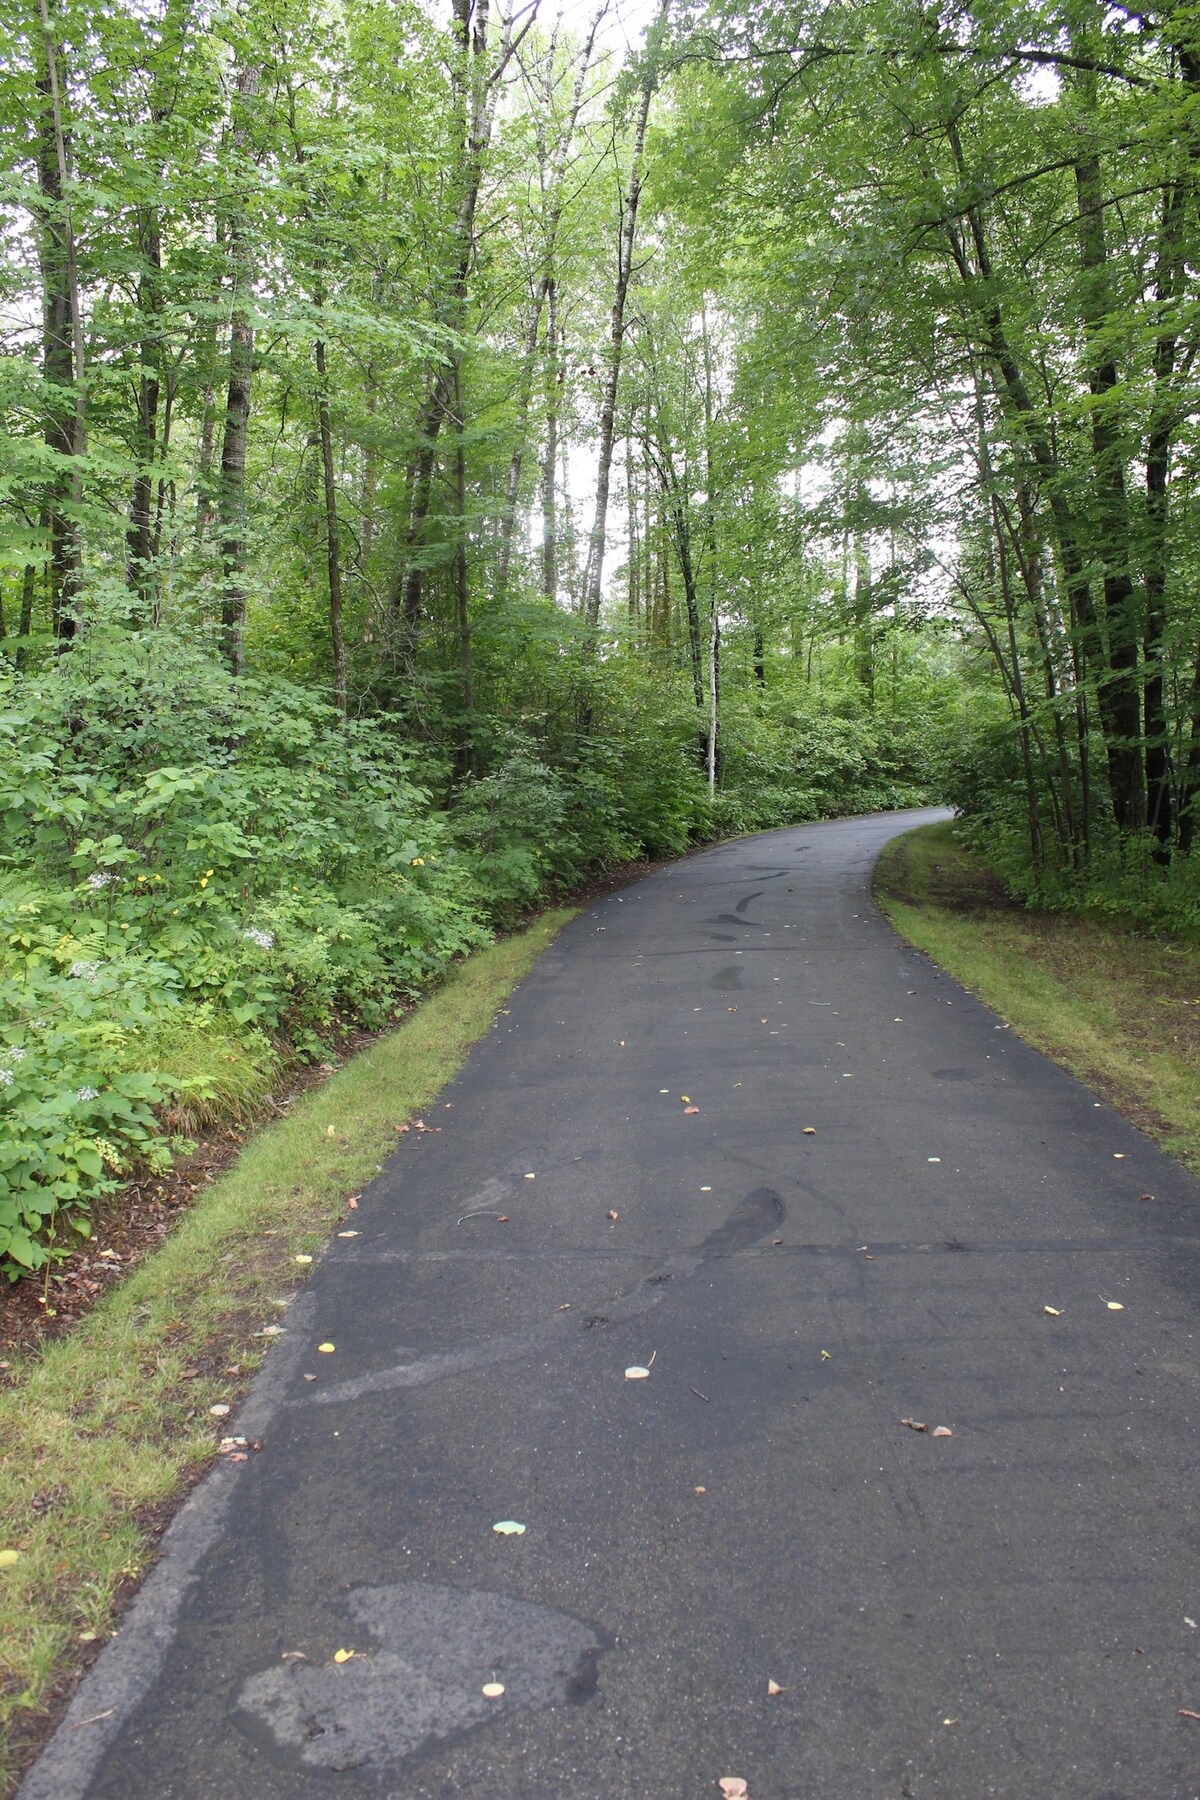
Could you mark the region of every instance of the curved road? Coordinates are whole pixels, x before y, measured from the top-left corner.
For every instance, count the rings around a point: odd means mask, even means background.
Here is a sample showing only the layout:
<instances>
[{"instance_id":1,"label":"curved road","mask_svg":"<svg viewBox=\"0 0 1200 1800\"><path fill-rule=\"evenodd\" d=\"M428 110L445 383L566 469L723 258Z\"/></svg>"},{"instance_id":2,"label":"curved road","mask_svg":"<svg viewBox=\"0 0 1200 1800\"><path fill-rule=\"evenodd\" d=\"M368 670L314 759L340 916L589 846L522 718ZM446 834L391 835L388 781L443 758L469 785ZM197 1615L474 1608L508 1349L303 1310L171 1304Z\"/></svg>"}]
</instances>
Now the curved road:
<instances>
[{"instance_id":1,"label":"curved road","mask_svg":"<svg viewBox=\"0 0 1200 1800\"><path fill-rule=\"evenodd\" d=\"M233 1429L262 1440L262 1453L216 1470L180 1514L159 1564L23 1790L24 1799L326 1800L331 1794L493 1800L693 1800L740 1776L753 1800L1195 1800L1199 1784L1200 1686L1196 1503L1198 1183L894 936L868 900L870 866L885 840L931 813L789 829L729 844L665 869L583 913L549 950L426 1120L441 1131L411 1132L314 1275Z\"/></svg>"}]
</instances>

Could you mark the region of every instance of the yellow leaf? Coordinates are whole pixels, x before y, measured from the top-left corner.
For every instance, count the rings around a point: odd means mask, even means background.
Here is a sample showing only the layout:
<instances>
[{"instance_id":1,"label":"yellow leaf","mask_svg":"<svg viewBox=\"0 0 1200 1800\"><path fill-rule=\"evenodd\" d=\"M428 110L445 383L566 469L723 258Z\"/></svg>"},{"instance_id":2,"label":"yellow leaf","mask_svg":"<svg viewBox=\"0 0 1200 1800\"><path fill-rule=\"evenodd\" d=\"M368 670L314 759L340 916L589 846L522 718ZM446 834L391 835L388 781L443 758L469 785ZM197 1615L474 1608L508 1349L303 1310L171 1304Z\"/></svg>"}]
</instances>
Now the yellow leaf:
<instances>
[{"instance_id":1,"label":"yellow leaf","mask_svg":"<svg viewBox=\"0 0 1200 1800\"><path fill-rule=\"evenodd\" d=\"M1062 1310L1048 1305L1042 1309L1046 1315L1054 1317L1062 1317Z\"/></svg>"},{"instance_id":2,"label":"yellow leaf","mask_svg":"<svg viewBox=\"0 0 1200 1800\"><path fill-rule=\"evenodd\" d=\"M773 1697L780 1694L784 1691L782 1687L772 1679L768 1679L767 1686L767 1692L768 1696Z\"/></svg>"},{"instance_id":3,"label":"yellow leaf","mask_svg":"<svg viewBox=\"0 0 1200 1800\"><path fill-rule=\"evenodd\" d=\"M810 1126L803 1128L803 1135L816 1135L816 1128Z\"/></svg>"},{"instance_id":4,"label":"yellow leaf","mask_svg":"<svg viewBox=\"0 0 1200 1800\"><path fill-rule=\"evenodd\" d=\"M346 1663L354 1657L356 1653L352 1649L339 1648L334 1654L334 1659L335 1663L342 1664Z\"/></svg>"},{"instance_id":5,"label":"yellow leaf","mask_svg":"<svg viewBox=\"0 0 1200 1800\"><path fill-rule=\"evenodd\" d=\"M526 1524L512 1520L503 1520L493 1524L493 1531L502 1535L523 1535L526 1530Z\"/></svg>"},{"instance_id":6,"label":"yellow leaf","mask_svg":"<svg viewBox=\"0 0 1200 1800\"><path fill-rule=\"evenodd\" d=\"M333 1353L335 1349L335 1345L330 1342L325 1342L318 1345L318 1350L323 1353Z\"/></svg>"},{"instance_id":7,"label":"yellow leaf","mask_svg":"<svg viewBox=\"0 0 1200 1800\"><path fill-rule=\"evenodd\" d=\"M14 1549L4 1549L0 1551L0 1568L4 1568L13 1566L19 1562L21 1553Z\"/></svg>"},{"instance_id":8,"label":"yellow leaf","mask_svg":"<svg viewBox=\"0 0 1200 1800\"><path fill-rule=\"evenodd\" d=\"M648 1368L638 1365L629 1366L625 1371L625 1377L629 1380L639 1380L648 1378L650 1372Z\"/></svg>"},{"instance_id":9,"label":"yellow leaf","mask_svg":"<svg viewBox=\"0 0 1200 1800\"><path fill-rule=\"evenodd\" d=\"M494 1680L484 1684L481 1690L483 1696L491 1699L501 1697L505 1691L504 1685Z\"/></svg>"},{"instance_id":10,"label":"yellow leaf","mask_svg":"<svg viewBox=\"0 0 1200 1800\"><path fill-rule=\"evenodd\" d=\"M335 1137L335 1128L332 1124L327 1127L326 1135L330 1138Z\"/></svg>"},{"instance_id":11,"label":"yellow leaf","mask_svg":"<svg viewBox=\"0 0 1200 1800\"><path fill-rule=\"evenodd\" d=\"M826 1350L822 1349L820 1355L822 1360L831 1360L831 1353Z\"/></svg>"},{"instance_id":12,"label":"yellow leaf","mask_svg":"<svg viewBox=\"0 0 1200 1800\"><path fill-rule=\"evenodd\" d=\"M1123 1304L1118 1302L1110 1301L1106 1303L1107 1309L1115 1311L1124 1310Z\"/></svg>"},{"instance_id":13,"label":"yellow leaf","mask_svg":"<svg viewBox=\"0 0 1200 1800\"><path fill-rule=\"evenodd\" d=\"M311 1264L313 1260L312 1256L307 1254L297 1254L294 1259L299 1264Z\"/></svg>"},{"instance_id":14,"label":"yellow leaf","mask_svg":"<svg viewBox=\"0 0 1200 1800\"><path fill-rule=\"evenodd\" d=\"M690 1096L684 1095L680 1095L680 1101L686 1104L690 1102Z\"/></svg>"}]
</instances>

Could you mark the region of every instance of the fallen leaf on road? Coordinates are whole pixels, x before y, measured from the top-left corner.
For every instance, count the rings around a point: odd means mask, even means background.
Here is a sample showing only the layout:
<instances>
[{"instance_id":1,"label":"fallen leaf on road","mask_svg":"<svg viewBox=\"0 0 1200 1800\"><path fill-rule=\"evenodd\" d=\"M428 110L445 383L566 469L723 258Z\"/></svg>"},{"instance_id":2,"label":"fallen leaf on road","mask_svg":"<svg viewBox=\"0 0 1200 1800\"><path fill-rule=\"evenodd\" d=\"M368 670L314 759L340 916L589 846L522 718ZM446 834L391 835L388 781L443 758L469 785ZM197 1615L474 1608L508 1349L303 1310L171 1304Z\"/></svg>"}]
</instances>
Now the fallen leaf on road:
<instances>
[{"instance_id":1,"label":"fallen leaf on road","mask_svg":"<svg viewBox=\"0 0 1200 1800\"><path fill-rule=\"evenodd\" d=\"M611 1221L617 1221L619 1216L617 1211L610 1209L607 1213L607 1218Z\"/></svg>"},{"instance_id":2,"label":"fallen leaf on road","mask_svg":"<svg viewBox=\"0 0 1200 1800\"><path fill-rule=\"evenodd\" d=\"M333 1353L335 1349L335 1345L330 1342L324 1342L318 1345L319 1352L324 1353Z\"/></svg>"},{"instance_id":3,"label":"fallen leaf on road","mask_svg":"<svg viewBox=\"0 0 1200 1800\"><path fill-rule=\"evenodd\" d=\"M307 1382L313 1382L318 1378L313 1374L309 1373L305 1373L302 1378Z\"/></svg>"},{"instance_id":4,"label":"fallen leaf on road","mask_svg":"<svg viewBox=\"0 0 1200 1800\"><path fill-rule=\"evenodd\" d=\"M1106 1303L1107 1309L1115 1311L1124 1310L1123 1303L1110 1301Z\"/></svg>"},{"instance_id":5,"label":"fallen leaf on road","mask_svg":"<svg viewBox=\"0 0 1200 1800\"><path fill-rule=\"evenodd\" d=\"M816 1135L816 1128L810 1126L803 1128L803 1135Z\"/></svg>"},{"instance_id":6,"label":"fallen leaf on road","mask_svg":"<svg viewBox=\"0 0 1200 1800\"><path fill-rule=\"evenodd\" d=\"M706 1487L702 1486L696 1486L693 1492L697 1495L705 1495L707 1491Z\"/></svg>"},{"instance_id":7,"label":"fallen leaf on road","mask_svg":"<svg viewBox=\"0 0 1200 1800\"><path fill-rule=\"evenodd\" d=\"M526 1530L525 1524L514 1520L503 1520L493 1524L493 1532L502 1535L523 1535Z\"/></svg>"},{"instance_id":8,"label":"fallen leaf on road","mask_svg":"<svg viewBox=\"0 0 1200 1800\"><path fill-rule=\"evenodd\" d=\"M1042 1309L1046 1315L1053 1317L1062 1317L1062 1309L1047 1305Z\"/></svg>"},{"instance_id":9,"label":"fallen leaf on road","mask_svg":"<svg viewBox=\"0 0 1200 1800\"><path fill-rule=\"evenodd\" d=\"M902 1425L919 1432L927 1432L929 1428L926 1423L917 1421L910 1417L905 1417L900 1421Z\"/></svg>"},{"instance_id":10,"label":"fallen leaf on road","mask_svg":"<svg viewBox=\"0 0 1200 1800\"><path fill-rule=\"evenodd\" d=\"M490 1681L482 1686L481 1691L484 1697L490 1698L498 1698L502 1696L505 1691L504 1685L496 1681Z\"/></svg>"},{"instance_id":11,"label":"fallen leaf on road","mask_svg":"<svg viewBox=\"0 0 1200 1800\"><path fill-rule=\"evenodd\" d=\"M748 1800L748 1784L744 1778L728 1776L720 1779L718 1784L723 1795L729 1800Z\"/></svg>"},{"instance_id":12,"label":"fallen leaf on road","mask_svg":"<svg viewBox=\"0 0 1200 1800\"><path fill-rule=\"evenodd\" d=\"M640 1365L633 1365L626 1368L625 1373L626 1380L639 1380L648 1378L650 1372L648 1368Z\"/></svg>"},{"instance_id":13,"label":"fallen leaf on road","mask_svg":"<svg viewBox=\"0 0 1200 1800\"><path fill-rule=\"evenodd\" d=\"M684 1113L685 1115L699 1114L700 1108L694 1105L690 1105L684 1108Z\"/></svg>"},{"instance_id":14,"label":"fallen leaf on road","mask_svg":"<svg viewBox=\"0 0 1200 1800\"><path fill-rule=\"evenodd\" d=\"M347 1203L350 1209L357 1209L358 1205L358 1197L350 1197Z\"/></svg>"},{"instance_id":15,"label":"fallen leaf on road","mask_svg":"<svg viewBox=\"0 0 1200 1800\"><path fill-rule=\"evenodd\" d=\"M831 1360L831 1353L826 1350L822 1349L820 1353L821 1360Z\"/></svg>"},{"instance_id":16,"label":"fallen leaf on road","mask_svg":"<svg viewBox=\"0 0 1200 1800\"><path fill-rule=\"evenodd\" d=\"M341 1238L346 1239L355 1238L359 1234L357 1230L345 1230L336 1234Z\"/></svg>"},{"instance_id":17,"label":"fallen leaf on road","mask_svg":"<svg viewBox=\"0 0 1200 1800\"><path fill-rule=\"evenodd\" d=\"M354 1658L356 1652L351 1649L339 1648L334 1654L334 1661L339 1664L343 1664Z\"/></svg>"},{"instance_id":18,"label":"fallen leaf on road","mask_svg":"<svg viewBox=\"0 0 1200 1800\"><path fill-rule=\"evenodd\" d=\"M950 1427L940 1426L933 1429L931 1435L935 1438L952 1438L954 1434Z\"/></svg>"},{"instance_id":19,"label":"fallen leaf on road","mask_svg":"<svg viewBox=\"0 0 1200 1800\"><path fill-rule=\"evenodd\" d=\"M556 1309L560 1311L571 1310L571 1303L564 1303Z\"/></svg>"},{"instance_id":20,"label":"fallen leaf on road","mask_svg":"<svg viewBox=\"0 0 1200 1800\"><path fill-rule=\"evenodd\" d=\"M954 1726L959 1722L959 1718L957 1717L946 1717L942 1719L943 1726Z\"/></svg>"},{"instance_id":21,"label":"fallen leaf on road","mask_svg":"<svg viewBox=\"0 0 1200 1800\"><path fill-rule=\"evenodd\" d=\"M686 1104L690 1101L690 1096L684 1095L680 1095L680 1101Z\"/></svg>"},{"instance_id":22,"label":"fallen leaf on road","mask_svg":"<svg viewBox=\"0 0 1200 1800\"><path fill-rule=\"evenodd\" d=\"M772 1697L777 1696L785 1691L782 1686L772 1679L768 1679L766 1692L768 1696Z\"/></svg>"}]
</instances>

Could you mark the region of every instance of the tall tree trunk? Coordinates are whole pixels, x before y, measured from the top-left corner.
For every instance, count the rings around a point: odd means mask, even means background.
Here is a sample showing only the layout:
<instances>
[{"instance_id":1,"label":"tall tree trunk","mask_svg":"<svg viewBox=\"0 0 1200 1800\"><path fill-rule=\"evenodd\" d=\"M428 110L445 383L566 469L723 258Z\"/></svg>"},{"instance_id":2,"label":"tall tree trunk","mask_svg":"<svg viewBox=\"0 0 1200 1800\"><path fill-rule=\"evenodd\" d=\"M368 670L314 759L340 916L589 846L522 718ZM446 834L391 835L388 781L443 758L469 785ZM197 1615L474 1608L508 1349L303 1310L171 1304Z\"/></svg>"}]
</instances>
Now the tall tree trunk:
<instances>
[{"instance_id":1,"label":"tall tree trunk","mask_svg":"<svg viewBox=\"0 0 1200 1800\"><path fill-rule=\"evenodd\" d=\"M61 75L63 53L52 28L46 0L38 0L42 30L36 85L40 98L35 149L39 194L37 246L43 299L42 374L45 397L43 441L59 462L45 484L44 508L50 541L49 571L51 626L59 645L69 644L77 629L77 606L82 577L78 514L81 489L78 460L84 453L83 349L72 213L67 194L70 140Z\"/></svg>"},{"instance_id":2,"label":"tall tree trunk","mask_svg":"<svg viewBox=\"0 0 1200 1800\"><path fill-rule=\"evenodd\" d=\"M1119 831L1130 834L1144 828L1146 822L1137 611L1131 564L1124 445L1114 397L1120 377L1111 346L1111 317L1113 309L1104 227L1104 197L1098 158L1091 154L1076 161L1075 178L1079 215L1082 315L1088 355L1088 384L1094 403L1091 409L1094 495L1105 610L1108 669L1098 677L1105 694L1106 742L1112 804ZM1095 106L1094 75L1085 83L1091 105Z\"/></svg>"},{"instance_id":3,"label":"tall tree trunk","mask_svg":"<svg viewBox=\"0 0 1200 1800\"><path fill-rule=\"evenodd\" d=\"M637 215L642 183L642 163L649 109L660 75L659 49L670 0L662 0L655 23L647 34L645 70L640 90L628 186L624 197L613 300L611 309L608 354L600 417L595 514L590 538L584 588L585 644L590 651L599 619L618 390L626 321L626 302L632 270Z\"/></svg>"},{"instance_id":4,"label":"tall tree trunk","mask_svg":"<svg viewBox=\"0 0 1200 1800\"><path fill-rule=\"evenodd\" d=\"M249 315L254 266L249 220L240 204L231 216L228 241L232 285L227 395L217 502L217 517L222 569L221 634L223 652L234 675L242 674L244 666L246 531L245 466L254 359L254 328ZM245 64L237 70L231 143L239 160L248 136L248 109L258 91L261 76L260 66Z\"/></svg>"},{"instance_id":5,"label":"tall tree trunk","mask_svg":"<svg viewBox=\"0 0 1200 1800\"><path fill-rule=\"evenodd\" d=\"M552 276L547 289L546 375L546 432L541 474L541 505L543 524L542 563L542 587L545 598L552 604L556 603L558 587L557 508L557 470L560 400L565 378L559 345L557 281Z\"/></svg>"},{"instance_id":6,"label":"tall tree trunk","mask_svg":"<svg viewBox=\"0 0 1200 1800\"><path fill-rule=\"evenodd\" d=\"M318 418L323 478L327 577L330 634L334 665L336 706L344 718L348 710L347 664L343 622L343 599L336 483L332 439L325 348L324 340L318 339L315 345L315 360L318 379Z\"/></svg>"}]
</instances>

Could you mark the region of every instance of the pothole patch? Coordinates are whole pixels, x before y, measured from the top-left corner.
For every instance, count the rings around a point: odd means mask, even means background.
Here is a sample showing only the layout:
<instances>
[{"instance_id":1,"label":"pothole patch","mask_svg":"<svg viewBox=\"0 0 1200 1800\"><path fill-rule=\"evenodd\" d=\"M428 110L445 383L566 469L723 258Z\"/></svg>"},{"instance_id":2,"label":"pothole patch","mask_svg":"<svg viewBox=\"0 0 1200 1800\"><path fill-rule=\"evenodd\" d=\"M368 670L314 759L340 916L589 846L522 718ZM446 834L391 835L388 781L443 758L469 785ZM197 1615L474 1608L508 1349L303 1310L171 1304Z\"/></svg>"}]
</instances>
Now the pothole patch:
<instances>
[{"instance_id":1,"label":"pothole patch","mask_svg":"<svg viewBox=\"0 0 1200 1800\"><path fill-rule=\"evenodd\" d=\"M233 1717L249 1738L307 1768L335 1771L401 1762L432 1741L447 1739L509 1713L541 1710L590 1700L597 1686L599 1657L607 1646L594 1628L563 1612L500 1594L416 1582L352 1590L346 1603L355 1655L342 1662L323 1662L287 1661L254 1675L241 1687ZM488 1698L483 1688L502 1684L503 1695Z\"/></svg>"}]
</instances>

